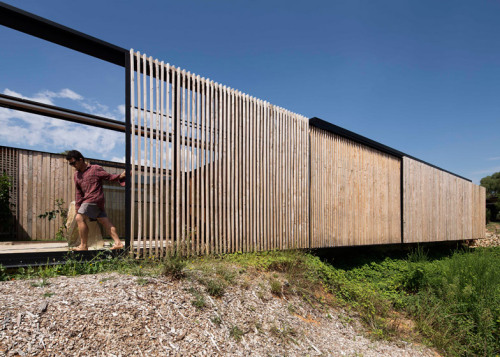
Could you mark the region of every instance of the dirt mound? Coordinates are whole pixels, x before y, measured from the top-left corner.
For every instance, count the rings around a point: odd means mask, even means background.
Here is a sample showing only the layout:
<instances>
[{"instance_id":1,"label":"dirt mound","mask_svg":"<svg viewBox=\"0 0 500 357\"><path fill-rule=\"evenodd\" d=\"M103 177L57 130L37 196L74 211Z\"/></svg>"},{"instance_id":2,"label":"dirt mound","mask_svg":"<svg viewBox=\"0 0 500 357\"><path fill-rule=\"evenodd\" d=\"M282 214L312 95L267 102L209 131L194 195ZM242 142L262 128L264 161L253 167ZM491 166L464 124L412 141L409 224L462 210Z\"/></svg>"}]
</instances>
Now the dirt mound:
<instances>
[{"instance_id":1,"label":"dirt mound","mask_svg":"<svg viewBox=\"0 0 500 357\"><path fill-rule=\"evenodd\" d=\"M177 281L167 277L139 277L114 273L53 278L46 281L20 280L0 283L0 356L66 356L70 355L129 356L193 356L197 355L258 356L354 355L373 356L436 356L433 351L422 346L402 342L373 341L364 336L360 325L341 311L335 311L326 307L314 308L297 296L287 297L272 295L268 280L256 275L227 288L221 297L214 298L204 292L204 287L187 279Z\"/></svg>"}]
</instances>

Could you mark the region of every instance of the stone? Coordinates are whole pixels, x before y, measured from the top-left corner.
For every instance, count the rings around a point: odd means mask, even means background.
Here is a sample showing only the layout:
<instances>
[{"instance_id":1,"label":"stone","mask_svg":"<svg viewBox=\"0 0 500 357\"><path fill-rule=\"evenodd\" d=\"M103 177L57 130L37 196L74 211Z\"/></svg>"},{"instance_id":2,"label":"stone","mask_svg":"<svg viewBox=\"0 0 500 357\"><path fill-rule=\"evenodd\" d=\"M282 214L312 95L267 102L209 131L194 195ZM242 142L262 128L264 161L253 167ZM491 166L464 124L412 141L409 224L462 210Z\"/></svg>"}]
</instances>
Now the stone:
<instances>
[{"instance_id":1,"label":"stone","mask_svg":"<svg viewBox=\"0 0 500 357\"><path fill-rule=\"evenodd\" d=\"M67 231L67 239L69 247L75 247L79 246L80 242L80 238L76 220L75 219L76 213L75 205L75 201L71 201L68 212L68 218L66 223ZM88 239L87 244L90 249L100 249L104 247L104 241L102 235L101 229L97 221L91 221L86 217L85 219L89 230L88 235Z\"/></svg>"}]
</instances>

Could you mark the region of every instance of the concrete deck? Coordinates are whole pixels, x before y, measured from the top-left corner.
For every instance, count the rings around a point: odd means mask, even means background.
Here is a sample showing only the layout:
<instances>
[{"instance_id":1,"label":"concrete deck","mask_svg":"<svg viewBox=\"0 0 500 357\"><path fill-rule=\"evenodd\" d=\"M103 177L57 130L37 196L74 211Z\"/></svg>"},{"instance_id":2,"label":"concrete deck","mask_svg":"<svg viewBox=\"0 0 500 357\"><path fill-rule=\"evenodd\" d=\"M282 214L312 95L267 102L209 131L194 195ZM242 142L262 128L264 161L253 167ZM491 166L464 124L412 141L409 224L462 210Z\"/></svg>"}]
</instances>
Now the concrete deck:
<instances>
[{"instance_id":1,"label":"concrete deck","mask_svg":"<svg viewBox=\"0 0 500 357\"><path fill-rule=\"evenodd\" d=\"M66 241L10 241L8 242L0 242L0 254L30 253L53 252L62 252L70 250ZM111 241L104 241L104 249L109 249ZM93 248L89 248L89 250L96 250ZM124 245L125 243L123 240L122 242Z\"/></svg>"}]
</instances>

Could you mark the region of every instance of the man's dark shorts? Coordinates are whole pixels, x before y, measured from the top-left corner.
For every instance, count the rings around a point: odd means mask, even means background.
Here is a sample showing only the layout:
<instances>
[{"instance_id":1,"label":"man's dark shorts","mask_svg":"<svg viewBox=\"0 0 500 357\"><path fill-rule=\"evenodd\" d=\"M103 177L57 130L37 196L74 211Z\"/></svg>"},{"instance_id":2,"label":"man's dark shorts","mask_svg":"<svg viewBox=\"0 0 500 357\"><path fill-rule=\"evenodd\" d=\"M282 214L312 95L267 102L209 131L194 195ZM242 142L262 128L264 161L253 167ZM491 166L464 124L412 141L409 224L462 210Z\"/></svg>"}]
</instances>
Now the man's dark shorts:
<instances>
[{"instance_id":1,"label":"man's dark shorts","mask_svg":"<svg viewBox=\"0 0 500 357\"><path fill-rule=\"evenodd\" d=\"M100 209L97 205L98 204L90 203L82 203L82 204L78 210L78 213L85 215L91 220L89 221L96 221L98 217L99 218L103 218L108 216L107 215L105 211Z\"/></svg>"}]
</instances>

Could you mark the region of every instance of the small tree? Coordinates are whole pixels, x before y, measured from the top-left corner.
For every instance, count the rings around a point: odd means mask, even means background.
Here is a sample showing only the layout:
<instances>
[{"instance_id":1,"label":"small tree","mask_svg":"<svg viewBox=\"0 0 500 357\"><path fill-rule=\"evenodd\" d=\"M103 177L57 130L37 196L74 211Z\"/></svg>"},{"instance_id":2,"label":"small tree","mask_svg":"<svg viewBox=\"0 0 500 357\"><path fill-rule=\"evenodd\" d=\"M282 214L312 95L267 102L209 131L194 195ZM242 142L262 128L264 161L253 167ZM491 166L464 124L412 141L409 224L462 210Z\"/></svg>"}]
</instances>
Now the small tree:
<instances>
[{"instance_id":1,"label":"small tree","mask_svg":"<svg viewBox=\"0 0 500 357\"><path fill-rule=\"evenodd\" d=\"M498 197L500 193L500 172L496 172L490 176L483 177L480 181L480 185L486 188L486 194L487 198L491 198Z\"/></svg>"},{"instance_id":2,"label":"small tree","mask_svg":"<svg viewBox=\"0 0 500 357\"><path fill-rule=\"evenodd\" d=\"M487 220L500 220L500 171L493 174L485 177L480 180L480 185L486 188L486 198L494 201L496 199L496 203L488 203L489 208L487 208Z\"/></svg>"}]
</instances>

